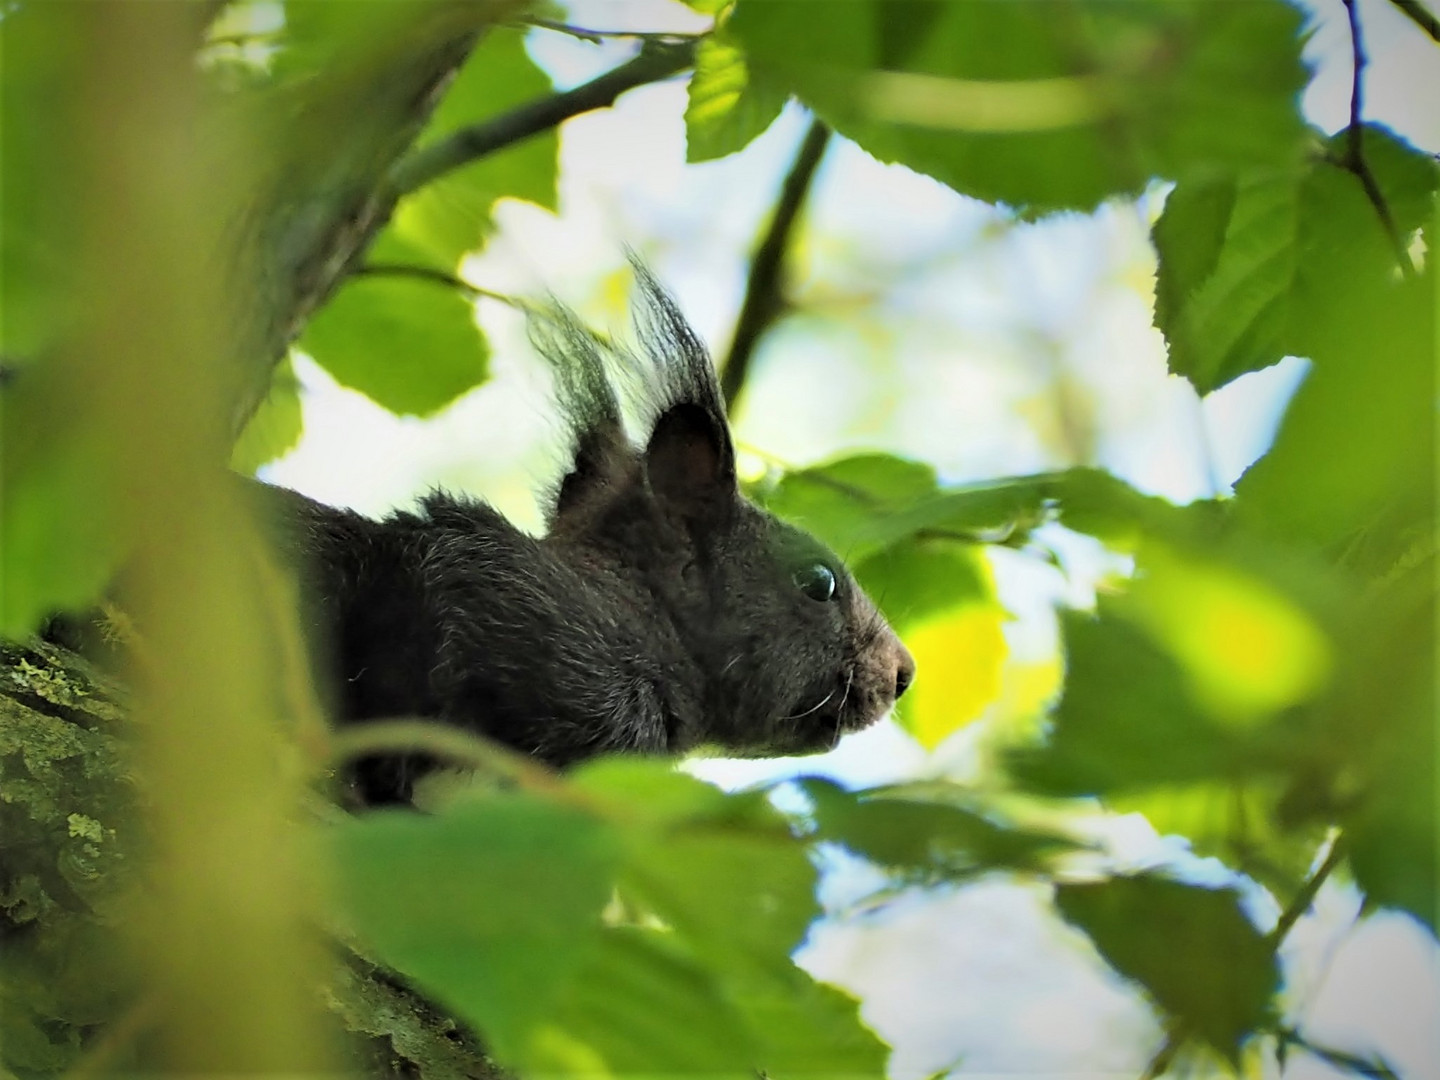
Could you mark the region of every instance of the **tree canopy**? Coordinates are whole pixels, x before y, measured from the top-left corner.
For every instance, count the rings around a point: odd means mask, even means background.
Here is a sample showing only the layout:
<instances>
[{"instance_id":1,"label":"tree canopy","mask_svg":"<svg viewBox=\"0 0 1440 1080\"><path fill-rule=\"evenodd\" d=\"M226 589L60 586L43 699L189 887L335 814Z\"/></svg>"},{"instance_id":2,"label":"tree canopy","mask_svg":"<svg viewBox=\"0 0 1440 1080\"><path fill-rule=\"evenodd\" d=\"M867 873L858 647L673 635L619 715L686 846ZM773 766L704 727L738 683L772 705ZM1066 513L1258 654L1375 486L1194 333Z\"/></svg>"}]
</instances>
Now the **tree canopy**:
<instances>
[{"instance_id":1,"label":"tree canopy","mask_svg":"<svg viewBox=\"0 0 1440 1080\"><path fill-rule=\"evenodd\" d=\"M992 874L1041 883L1063 919L1156 1008L1166 1030L1147 1075L1189 1058L1238 1073L1303 1050L1346 1072L1389 1075L1367 1048L1319 1046L1289 1012L1279 950L1327 878L1350 878L1366 902L1436 928L1436 201L1437 158L1367 117L1365 26L1354 0L1345 0L1354 66L1349 124L1319 131L1303 115L1305 16L1284 0L1033 0L687 0L709 23L697 33L625 32L635 55L594 80L560 91L526 50L526 34L606 35L519 0L304 1L57 5L19 0L2 9L0 533L0 1062L17 1078L136 1069L324 1071L342 1061L389 1075L884 1076L888 1051L847 993L813 979L791 959L822 912L816 889L826 852L844 851L875 868L883 892L961 888ZM876 451L756 477L751 496L840 551L920 659L921 679L895 718L927 750L977 719L998 693L1005 613L985 552L996 545L1046 558L1043 529L1086 535L1130 566L1089 609L1062 611L1063 683L987 748L993 784L937 779L856 791L820 778L728 794L661 761L601 760L560 776L481 741L412 721L330 732L306 667L292 580L222 478L227 466L251 472L297 443L302 413L291 348L395 414L430 416L488 379L492 348L475 316L476 299L523 305L468 278L463 262L491 237L498 198L557 206L558 125L642 85L685 79L684 156L693 163L742 152L794 101L812 116L756 245L722 378L732 412L742 411L756 344L792 314L789 261L819 159L839 139L1027 220L1161 196L1153 312L1173 373L1203 395L1293 356L1310 365L1267 450L1227 493L1177 506L1090 464L957 486L927 463ZM345 815L313 793L347 756L418 746L475 769L477 781L427 814ZM1276 901L1279 919L1261 926L1238 888L1096 862L1066 816L1096 807L1137 812ZM50 614L97 605L120 573L126 602L105 617L127 658L125 686L31 636ZM1440 42L1440 23L1419 0L1392 0L1415 34Z\"/></svg>"}]
</instances>

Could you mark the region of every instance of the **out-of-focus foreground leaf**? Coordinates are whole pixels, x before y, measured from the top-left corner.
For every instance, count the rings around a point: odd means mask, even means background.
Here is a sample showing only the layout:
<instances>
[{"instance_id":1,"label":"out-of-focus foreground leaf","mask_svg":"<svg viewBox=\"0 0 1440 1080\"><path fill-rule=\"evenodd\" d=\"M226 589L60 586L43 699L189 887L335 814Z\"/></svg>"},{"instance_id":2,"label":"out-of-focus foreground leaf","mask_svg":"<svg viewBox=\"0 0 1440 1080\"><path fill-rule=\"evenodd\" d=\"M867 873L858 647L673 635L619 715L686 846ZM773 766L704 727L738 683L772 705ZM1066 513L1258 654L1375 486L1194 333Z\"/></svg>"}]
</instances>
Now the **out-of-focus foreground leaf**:
<instances>
[{"instance_id":1,"label":"out-of-focus foreground leaf","mask_svg":"<svg viewBox=\"0 0 1440 1080\"><path fill-rule=\"evenodd\" d=\"M759 794L729 796L656 762L612 761L582 768L558 802L521 795L495 795L457 805L434 819L373 817L342 832L338 849L347 908L359 937L419 986L475 1025L498 1059L523 1071L594 1071L654 1074L696 1071L740 1077L762 1067L776 1074L816 1072L880 1075L885 1047L857 1022L854 1004L836 991L816 986L789 959L817 912L814 873L803 843Z\"/></svg>"}]
</instances>

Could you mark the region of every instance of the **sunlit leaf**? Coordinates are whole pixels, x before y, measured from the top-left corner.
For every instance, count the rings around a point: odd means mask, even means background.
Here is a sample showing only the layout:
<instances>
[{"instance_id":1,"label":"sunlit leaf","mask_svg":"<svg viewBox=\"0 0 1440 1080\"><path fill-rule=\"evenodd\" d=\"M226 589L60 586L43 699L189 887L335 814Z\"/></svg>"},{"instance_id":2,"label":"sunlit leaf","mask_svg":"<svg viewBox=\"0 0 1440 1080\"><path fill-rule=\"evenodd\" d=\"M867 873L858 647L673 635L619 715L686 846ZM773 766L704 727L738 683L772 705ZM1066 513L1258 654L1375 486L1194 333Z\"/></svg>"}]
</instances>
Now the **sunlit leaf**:
<instances>
[{"instance_id":1,"label":"sunlit leaf","mask_svg":"<svg viewBox=\"0 0 1440 1080\"><path fill-rule=\"evenodd\" d=\"M1242 912L1236 892L1196 887L1154 876L1137 876L1090 884L1058 885L1055 900L1063 916L1086 932L1109 964L1122 974L1140 983L1160 1007L1187 1025L1235 1064L1242 1041L1266 1020L1271 996L1279 986L1279 968L1272 949Z\"/></svg>"},{"instance_id":2,"label":"sunlit leaf","mask_svg":"<svg viewBox=\"0 0 1440 1080\"><path fill-rule=\"evenodd\" d=\"M996 603L965 604L942 616L906 628L905 641L916 662L917 679L897 709L897 721L927 749L933 749L966 724L978 718L999 695L1002 666L1008 651L1001 625L1008 616Z\"/></svg>"},{"instance_id":3,"label":"sunlit leaf","mask_svg":"<svg viewBox=\"0 0 1440 1080\"><path fill-rule=\"evenodd\" d=\"M484 380L488 372L488 345L475 323L472 303L457 291L431 281L389 276L352 278L314 318L297 344L343 384L362 392L395 413L430 415Z\"/></svg>"},{"instance_id":4,"label":"sunlit leaf","mask_svg":"<svg viewBox=\"0 0 1440 1080\"><path fill-rule=\"evenodd\" d=\"M378 238L374 259L386 258L388 236L395 236L443 269L453 269L463 254L479 248L493 228L491 217L494 202L501 197L521 198L552 210L556 208L558 135L550 129L481 158L443 176L402 199L385 234ZM420 148L466 127L480 124L522 103L543 96L553 89L547 75L527 56L522 30L497 26L490 31L459 72L417 143Z\"/></svg>"},{"instance_id":5,"label":"sunlit leaf","mask_svg":"<svg viewBox=\"0 0 1440 1080\"><path fill-rule=\"evenodd\" d=\"M1330 346L1328 335L1317 327L1335 303L1367 294L1394 274L1396 256L1378 212L1367 199L1360 180L1336 162L1349 143L1344 133L1329 141L1331 160L1315 160L1304 170L1250 173L1237 177L1207 177L1178 185L1154 230L1160 260L1155 321L1168 337L1171 370L1188 378L1202 394L1289 355L1317 356ZM1386 200L1398 236L1407 237L1424 221L1440 170L1429 156L1410 148L1382 129L1370 127L1363 138L1366 159Z\"/></svg>"},{"instance_id":6,"label":"sunlit leaf","mask_svg":"<svg viewBox=\"0 0 1440 1080\"><path fill-rule=\"evenodd\" d=\"M1311 312L1314 366L1291 402L1273 446L1236 484L1236 515L1250 527L1287 542L1298 542L1355 560L1356 568L1372 573L1386 569L1418 538L1433 534L1435 346L1434 266L1412 281L1374 281L1357 274L1352 290Z\"/></svg>"},{"instance_id":7,"label":"sunlit leaf","mask_svg":"<svg viewBox=\"0 0 1440 1080\"><path fill-rule=\"evenodd\" d=\"M1147 547L1140 576L1128 595L1125 611L1145 624L1182 664L1191 689L1210 717L1222 723L1242 725L1257 722L1315 695L1328 677L1332 661L1330 643L1311 617L1280 592L1259 579L1222 564L1181 557L1161 545Z\"/></svg>"},{"instance_id":8,"label":"sunlit leaf","mask_svg":"<svg viewBox=\"0 0 1440 1080\"><path fill-rule=\"evenodd\" d=\"M880 160L900 162L978 198L1039 210L1091 209L1109 195L1139 191L1151 176L1176 178L1220 167L1297 161L1303 136L1295 98L1307 79L1299 57L1300 13L1277 0L1218 5L1200 0L1151 5L1095 0L1079 3L1012 3L977 0L965 4L861 2L818 8L807 1L740 3L730 24L752 68L797 97Z\"/></svg>"},{"instance_id":9,"label":"sunlit leaf","mask_svg":"<svg viewBox=\"0 0 1440 1080\"><path fill-rule=\"evenodd\" d=\"M743 51L718 35L703 39L697 46L694 71L688 86L688 102L686 113L687 161L700 162L720 158L743 148L770 126L785 103L786 95L756 83L746 64Z\"/></svg>"},{"instance_id":10,"label":"sunlit leaf","mask_svg":"<svg viewBox=\"0 0 1440 1080\"><path fill-rule=\"evenodd\" d=\"M261 466L283 455L298 445L303 429L303 417L300 396L301 386L288 357L272 371L270 391L245 426L232 451L231 468L244 474L252 474Z\"/></svg>"}]
</instances>

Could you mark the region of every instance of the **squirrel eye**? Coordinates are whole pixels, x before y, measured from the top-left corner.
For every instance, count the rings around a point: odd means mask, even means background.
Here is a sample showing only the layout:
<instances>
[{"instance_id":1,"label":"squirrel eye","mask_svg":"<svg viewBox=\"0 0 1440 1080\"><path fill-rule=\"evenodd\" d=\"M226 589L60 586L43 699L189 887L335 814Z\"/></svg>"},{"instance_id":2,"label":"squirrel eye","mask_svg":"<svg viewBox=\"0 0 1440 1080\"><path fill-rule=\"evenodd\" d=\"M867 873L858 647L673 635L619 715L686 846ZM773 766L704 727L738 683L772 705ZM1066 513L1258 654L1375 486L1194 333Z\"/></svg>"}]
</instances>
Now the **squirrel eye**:
<instances>
[{"instance_id":1,"label":"squirrel eye","mask_svg":"<svg viewBox=\"0 0 1440 1080\"><path fill-rule=\"evenodd\" d=\"M832 600L836 592L836 580L834 572L821 562L796 571L793 576L793 581L806 596L815 601L824 602Z\"/></svg>"}]
</instances>

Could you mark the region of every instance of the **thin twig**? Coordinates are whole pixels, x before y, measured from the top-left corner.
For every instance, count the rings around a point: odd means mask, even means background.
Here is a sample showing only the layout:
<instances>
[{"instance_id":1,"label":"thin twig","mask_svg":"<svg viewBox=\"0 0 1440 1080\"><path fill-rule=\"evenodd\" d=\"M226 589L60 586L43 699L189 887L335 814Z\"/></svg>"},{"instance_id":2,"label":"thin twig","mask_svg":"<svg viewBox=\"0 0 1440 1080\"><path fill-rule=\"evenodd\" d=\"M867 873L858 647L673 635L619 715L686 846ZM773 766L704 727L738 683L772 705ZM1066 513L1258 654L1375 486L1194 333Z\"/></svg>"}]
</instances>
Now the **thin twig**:
<instances>
[{"instance_id":1,"label":"thin twig","mask_svg":"<svg viewBox=\"0 0 1440 1080\"><path fill-rule=\"evenodd\" d=\"M1376 211L1394 250L1396 261L1405 277L1414 278L1416 271L1396 228L1393 217L1376 180L1363 154L1363 95L1364 73L1368 60L1364 47L1356 0L1342 0L1346 9L1352 44L1352 88L1346 152L1342 163L1360 182L1368 199Z\"/></svg>"},{"instance_id":2,"label":"thin twig","mask_svg":"<svg viewBox=\"0 0 1440 1080\"><path fill-rule=\"evenodd\" d=\"M598 44L605 39L635 39L647 41L677 42L691 40L704 35L624 30L597 30L579 27L552 19L532 17L524 20L522 25L548 30Z\"/></svg>"},{"instance_id":3,"label":"thin twig","mask_svg":"<svg viewBox=\"0 0 1440 1080\"><path fill-rule=\"evenodd\" d=\"M574 89L535 100L491 120L462 129L401 159L390 171L388 185L397 196L412 192L450 171L554 127L574 116L611 105L621 94L636 87L664 80L693 64L696 40L666 41L652 39L645 42L632 60Z\"/></svg>"},{"instance_id":4,"label":"thin twig","mask_svg":"<svg viewBox=\"0 0 1440 1080\"><path fill-rule=\"evenodd\" d=\"M1391 0L1392 4L1412 20L1435 41L1440 42L1440 18L1426 9L1418 0Z\"/></svg>"},{"instance_id":5,"label":"thin twig","mask_svg":"<svg viewBox=\"0 0 1440 1080\"><path fill-rule=\"evenodd\" d=\"M766 232L752 259L746 293L738 319L730 351L721 373L721 389L727 410L733 411L748 376L752 357L759 338L780 315L785 307L784 261L788 243L829 139L830 129L817 118L806 133L789 172L783 183L780 198Z\"/></svg>"},{"instance_id":6,"label":"thin twig","mask_svg":"<svg viewBox=\"0 0 1440 1080\"><path fill-rule=\"evenodd\" d=\"M1397 1072L1382 1058L1370 1059L1312 1042L1296 1030L1289 1028L1278 1028L1274 1034L1281 1043L1295 1047L1341 1070L1378 1080L1399 1080Z\"/></svg>"},{"instance_id":7,"label":"thin twig","mask_svg":"<svg viewBox=\"0 0 1440 1080\"><path fill-rule=\"evenodd\" d=\"M1265 942L1272 954L1278 950L1288 934L1305 912L1309 909L1320 889L1343 859L1345 846L1341 834L1335 833L1330 840L1330 847L1322 862L1303 884L1280 915L1275 926L1265 937ZM1187 1021L1180 1021L1170 1030L1164 1043L1150 1060L1141 1076L1141 1080L1154 1080L1165 1073L1193 1034L1193 1027Z\"/></svg>"},{"instance_id":8,"label":"thin twig","mask_svg":"<svg viewBox=\"0 0 1440 1080\"><path fill-rule=\"evenodd\" d=\"M472 299L484 298L499 302L518 310L529 311L525 301L515 297L476 286L451 273L426 266L398 263L368 263L351 271L351 277L407 277L429 282L457 290Z\"/></svg>"}]
</instances>

